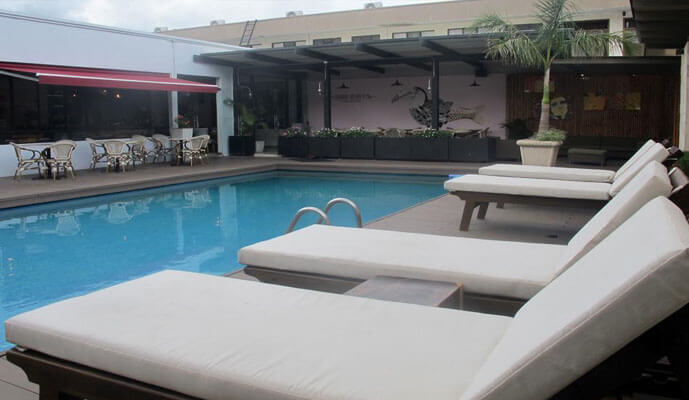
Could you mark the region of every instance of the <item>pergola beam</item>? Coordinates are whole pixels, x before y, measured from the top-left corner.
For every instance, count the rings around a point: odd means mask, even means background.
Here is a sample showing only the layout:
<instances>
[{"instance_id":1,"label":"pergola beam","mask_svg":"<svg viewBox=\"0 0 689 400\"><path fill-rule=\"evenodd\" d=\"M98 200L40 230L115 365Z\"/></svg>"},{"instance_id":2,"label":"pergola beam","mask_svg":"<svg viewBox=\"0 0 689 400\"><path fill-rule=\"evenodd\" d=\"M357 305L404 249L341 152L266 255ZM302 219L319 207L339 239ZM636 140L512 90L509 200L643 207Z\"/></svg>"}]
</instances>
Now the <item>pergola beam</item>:
<instances>
[{"instance_id":1,"label":"pergola beam","mask_svg":"<svg viewBox=\"0 0 689 400\"><path fill-rule=\"evenodd\" d=\"M346 59L338 56L335 56L305 48L297 48L294 52L298 55L315 59L323 61L334 62L342 62L347 61ZM386 73L384 68L372 66L358 66L357 68L371 72L382 74Z\"/></svg>"},{"instance_id":2,"label":"pergola beam","mask_svg":"<svg viewBox=\"0 0 689 400\"><path fill-rule=\"evenodd\" d=\"M275 64L282 66L288 65L292 65L291 61L275 57L262 54L255 52L249 51L245 53L245 57L258 61L270 63ZM320 67L316 66L305 65L303 69L321 73L322 71ZM329 74L336 75L340 75L339 71L331 70ZM255 69L257 67L251 66L247 68Z\"/></svg>"},{"instance_id":3,"label":"pergola beam","mask_svg":"<svg viewBox=\"0 0 689 400\"><path fill-rule=\"evenodd\" d=\"M451 57L457 60L464 62L477 68L483 68L483 66L480 62L470 59L456 51L442 45L434 41L427 39L421 39L420 44L423 47L449 57Z\"/></svg>"},{"instance_id":4,"label":"pergola beam","mask_svg":"<svg viewBox=\"0 0 689 400\"><path fill-rule=\"evenodd\" d=\"M373 55L383 58L400 58L400 55L384 50L380 49L364 43L360 43L355 46L356 50L362 52ZM431 71L433 67L426 65L428 64L414 62L407 63L405 64L425 71Z\"/></svg>"}]
</instances>

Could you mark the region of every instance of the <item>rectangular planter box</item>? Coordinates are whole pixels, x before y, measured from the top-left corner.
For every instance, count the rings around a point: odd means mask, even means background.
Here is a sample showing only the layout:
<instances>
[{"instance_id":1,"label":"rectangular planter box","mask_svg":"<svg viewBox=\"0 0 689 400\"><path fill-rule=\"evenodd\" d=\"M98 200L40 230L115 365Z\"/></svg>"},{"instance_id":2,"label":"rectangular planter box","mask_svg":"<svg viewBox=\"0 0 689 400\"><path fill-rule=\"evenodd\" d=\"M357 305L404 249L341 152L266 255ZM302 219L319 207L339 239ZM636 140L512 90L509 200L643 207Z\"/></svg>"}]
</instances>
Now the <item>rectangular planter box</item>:
<instances>
[{"instance_id":1,"label":"rectangular planter box","mask_svg":"<svg viewBox=\"0 0 689 400\"><path fill-rule=\"evenodd\" d=\"M495 160L497 138L493 137L489 137L485 138L451 138L449 141L449 161L470 162L489 162Z\"/></svg>"},{"instance_id":2,"label":"rectangular planter box","mask_svg":"<svg viewBox=\"0 0 689 400\"><path fill-rule=\"evenodd\" d=\"M308 138L304 136L296 136L290 137L284 136L280 136L278 140L278 153L283 156L286 157L305 158L308 154Z\"/></svg>"},{"instance_id":3,"label":"rectangular planter box","mask_svg":"<svg viewBox=\"0 0 689 400\"><path fill-rule=\"evenodd\" d=\"M506 139L497 140L496 145L496 159L504 161L520 161L521 159L519 146L516 144L516 140Z\"/></svg>"},{"instance_id":4,"label":"rectangular planter box","mask_svg":"<svg viewBox=\"0 0 689 400\"><path fill-rule=\"evenodd\" d=\"M375 137L342 137L340 140L340 158L359 159L374 159Z\"/></svg>"},{"instance_id":5,"label":"rectangular planter box","mask_svg":"<svg viewBox=\"0 0 689 400\"><path fill-rule=\"evenodd\" d=\"M439 138L409 138L410 144L410 159L416 161L448 161L449 157L449 138L445 137Z\"/></svg>"},{"instance_id":6,"label":"rectangular planter box","mask_svg":"<svg viewBox=\"0 0 689 400\"><path fill-rule=\"evenodd\" d=\"M411 160L411 138L395 138L375 137L375 159L382 160Z\"/></svg>"},{"instance_id":7,"label":"rectangular planter box","mask_svg":"<svg viewBox=\"0 0 689 400\"><path fill-rule=\"evenodd\" d=\"M340 158L340 139L336 137L308 137L308 151L309 157L318 158Z\"/></svg>"},{"instance_id":8,"label":"rectangular planter box","mask_svg":"<svg viewBox=\"0 0 689 400\"><path fill-rule=\"evenodd\" d=\"M254 136L229 136L228 141L230 155L249 156L254 155L256 142Z\"/></svg>"}]
</instances>

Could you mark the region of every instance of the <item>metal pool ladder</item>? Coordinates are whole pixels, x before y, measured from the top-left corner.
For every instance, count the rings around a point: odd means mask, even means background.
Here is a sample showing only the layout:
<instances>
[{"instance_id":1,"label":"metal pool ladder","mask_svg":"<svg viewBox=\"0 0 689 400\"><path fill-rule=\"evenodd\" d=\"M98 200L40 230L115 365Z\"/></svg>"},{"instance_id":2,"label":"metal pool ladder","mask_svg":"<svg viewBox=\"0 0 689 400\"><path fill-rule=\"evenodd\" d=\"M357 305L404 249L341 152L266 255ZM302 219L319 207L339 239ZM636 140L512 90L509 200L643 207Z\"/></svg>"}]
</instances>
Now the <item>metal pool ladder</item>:
<instances>
[{"instance_id":1,"label":"metal pool ladder","mask_svg":"<svg viewBox=\"0 0 689 400\"><path fill-rule=\"evenodd\" d=\"M309 212L313 212L319 215L319 219L315 222L317 224L325 222L325 224L330 225L330 221L327 214L333 206L339 203L343 203L349 205L352 209L355 215L357 227L361 228L363 226L362 221L361 212L359 208L352 200L345 198L333 198L328 202L323 210L316 207L306 207L299 209L292 219L285 233L288 233L292 231L301 217L303 215Z\"/></svg>"}]
</instances>

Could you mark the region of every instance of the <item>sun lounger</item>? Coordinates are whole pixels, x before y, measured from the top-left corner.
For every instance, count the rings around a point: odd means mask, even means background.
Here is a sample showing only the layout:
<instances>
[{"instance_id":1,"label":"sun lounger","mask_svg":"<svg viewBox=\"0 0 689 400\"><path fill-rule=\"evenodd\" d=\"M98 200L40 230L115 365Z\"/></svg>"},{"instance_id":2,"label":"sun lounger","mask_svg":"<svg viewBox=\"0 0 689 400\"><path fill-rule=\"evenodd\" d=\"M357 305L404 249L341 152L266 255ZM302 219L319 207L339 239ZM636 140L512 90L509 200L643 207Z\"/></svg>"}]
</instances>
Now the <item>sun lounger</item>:
<instances>
[{"instance_id":1,"label":"sun lounger","mask_svg":"<svg viewBox=\"0 0 689 400\"><path fill-rule=\"evenodd\" d=\"M351 284L351 278L360 281L383 275L438 281L461 282L467 295L478 297L521 299L530 298L618 227L623 222L650 200L658 196L668 196L672 189L665 167L654 161L648 165L611 201L602 209L572 238L567 246L559 245L501 241L321 225L314 225L265 241L242 248L238 254L240 263L247 265L245 272L265 282L281 283L304 288L321 289L336 285L338 278L344 278L343 285Z\"/></svg>"},{"instance_id":2,"label":"sun lounger","mask_svg":"<svg viewBox=\"0 0 689 400\"><path fill-rule=\"evenodd\" d=\"M6 321L6 339L18 346L7 353L8 360L22 367L30 379L40 386L42 400L64 399L68 395L104 399L397 399L486 399L537 400L551 398L602 398L611 389L637 376L640 368L667 354L672 363L675 355L686 351L686 346L668 347L681 332L673 329L686 321L683 308L689 301L689 228L682 212L667 199L659 198L649 203L524 305L514 318L346 296L185 272L166 271L22 314ZM638 343L650 358L638 357ZM607 379L600 383L601 370Z\"/></svg>"},{"instance_id":3,"label":"sun lounger","mask_svg":"<svg viewBox=\"0 0 689 400\"><path fill-rule=\"evenodd\" d=\"M637 163L645 160L640 160L641 156L657 143L652 140L648 140L635 154L616 171L600 169L552 167L512 164L496 164L478 169L480 175L531 178L589 182L593 182L612 183L616 177L622 174Z\"/></svg>"},{"instance_id":4,"label":"sun lounger","mask_svg":"<svg viewBox=\"0 0 689 400\"><path fill-rule=\"evenodd\" d=\"M600 208L620 191L644 166L653 161L662 162L669 153L661 144L657 143L638 157L637 161L616 177L612 183L594 182L532 178L522 178L482 175L465 175L446 181L444 185L446 190L464 200L464 206L460 224L460 231L467 231L475 208L479 206L478 218L484 220L489 203L497 203L501 206L506 203L517 203L544 206L554 206L578 208Z\"/></svg>"}]
</instances>

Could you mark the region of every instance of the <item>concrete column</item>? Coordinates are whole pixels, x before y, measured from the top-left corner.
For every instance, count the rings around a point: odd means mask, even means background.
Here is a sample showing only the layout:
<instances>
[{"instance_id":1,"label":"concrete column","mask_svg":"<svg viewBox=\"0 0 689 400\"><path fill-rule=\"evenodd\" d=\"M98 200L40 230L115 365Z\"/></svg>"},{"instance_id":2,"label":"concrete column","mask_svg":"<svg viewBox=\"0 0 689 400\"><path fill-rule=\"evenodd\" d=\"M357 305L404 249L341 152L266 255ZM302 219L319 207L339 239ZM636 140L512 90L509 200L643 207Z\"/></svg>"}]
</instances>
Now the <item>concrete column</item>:
<instances>
[{"instance_id":1,"label":"concrete column","mask_svg":"<svg viewBox=\"0 0 689 400\"><path fill-rule=\"evenodd\" d=\"M689 42L687 42L684 48L683 54L681 58L680 79L680 87L679 132L679 141L678 146L684 151L689 150Z\"/></svg>"},{"instance_id":2,"label":"concrete column","mask_svg":"<svg viewBox=\"0 0 689 400\"><path fill-rule=\"evenodd\" d=\"M178 127L175 121L175 119L179 112L178 109L178 91L168 92L168 98L169 120L169 124L170 128L174 128ZM177 78L177 73L171 73L171 78Z\"/></svg>"},{"instance_id":3,"label":"concrete column","mask_svg":"<svg viewBox=\"0 0 689 400\"><path fill-rule=\"evenodd\" d=\"M234 100L233 81L233 74L230 68L228 68L229 72L223 74L218 78L217 83L221 90L217 93L216 97L217 129L218 151L224 155L229 155L228 137L235 134L234 110L232 105L226 104L226 100Z\"/></svg>"},{"instance_id":4,"label":"concrete column","mask_svg":"<svg viewBox=\"0 0 689 400\"><path fill-rule=\"evenodd\" d=\"M622 32L624 29L624 18L621 11L614 16L611 17L609 21L609 32L612 33ZM616 46L610 46L609 51L609 56L622 56L622 49Z\"/></svg>"}]
</instances>

